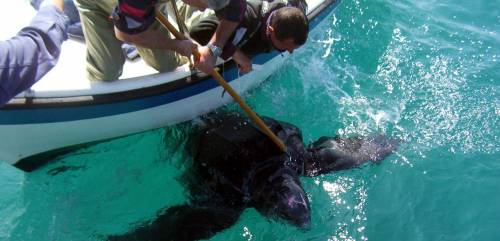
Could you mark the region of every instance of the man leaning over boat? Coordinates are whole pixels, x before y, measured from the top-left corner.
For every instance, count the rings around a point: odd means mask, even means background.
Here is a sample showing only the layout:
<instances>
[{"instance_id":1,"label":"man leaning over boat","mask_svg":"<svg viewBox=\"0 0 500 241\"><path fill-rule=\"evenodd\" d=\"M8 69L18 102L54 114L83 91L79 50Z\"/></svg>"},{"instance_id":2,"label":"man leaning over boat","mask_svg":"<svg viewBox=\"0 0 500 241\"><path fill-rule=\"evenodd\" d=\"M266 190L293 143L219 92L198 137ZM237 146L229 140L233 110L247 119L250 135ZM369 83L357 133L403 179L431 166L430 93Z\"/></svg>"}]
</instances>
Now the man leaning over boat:
<instances>
[{"instance_id":1,"label":"man leaning over boat","mask_svg":"<svg viewBox=\"0 0 500 241\"><path fill-rule=\"evenodd\" d=\"M187 62L187 56L191 55L193 49L198 48L202 56L194 66L207 73L215 64L216 57L211 55L210 47L219 45L221 49L242 18L246 5L245 0L183 0L187 3L202 10L207 7L214 9L221 22L221 26L212 37L210 46L199 46L189 40L179 40L171 39L168 31L155 21L155 7L164 12L169 12L166 2L159 0L103 0L99 1L91 0L75 0L80 14L87 46L87 77L91 80L101 80L108 81L118 79L121 74L125 58L122 53L121 46L123 40L136 45L139 53L145 62L160 72L172 71L177 67Z\"/></svg>"},{"instance_id":2,"label":"man leaning over boat","mask_svg":"<svg viewBox=\"0 0 500 241\"><path fill-rule=\"evenodd\" d=\"M63 14L64 0L46 0L42 4L38 13L32 20L29 26L25 27L15 36L8 40L0 42L0 107L6 103L16 95L25 90L28 89L56 65L61 49L62 42L67 39L67 27L70 20Z\"/></svg>"},{"instance_id":3,"label":"man leaning over boat","mask_svg":"<svg viewBox=\"0 0 500 241\"><path fill-rule=\"evenodd\" d=\"M308 20L306 15L307 7L305 0L247 0L247 9L244 16L243 21L239 24L231 41L226 44L222 51L218 52L216 55L226 60L231 57L240 67L243 72L247 72L251 70L251 61L249 57L264 52L268 52L275 50L282 52L287 51L291 53L296 49L303 45L307 40L309 28ZM218 27L219 21L215 15L210 15L201 18L197 21L193 23L189 31L191 37L201 44L205 44L209 41L212 34Z\"/></svg>"}]
</instances>

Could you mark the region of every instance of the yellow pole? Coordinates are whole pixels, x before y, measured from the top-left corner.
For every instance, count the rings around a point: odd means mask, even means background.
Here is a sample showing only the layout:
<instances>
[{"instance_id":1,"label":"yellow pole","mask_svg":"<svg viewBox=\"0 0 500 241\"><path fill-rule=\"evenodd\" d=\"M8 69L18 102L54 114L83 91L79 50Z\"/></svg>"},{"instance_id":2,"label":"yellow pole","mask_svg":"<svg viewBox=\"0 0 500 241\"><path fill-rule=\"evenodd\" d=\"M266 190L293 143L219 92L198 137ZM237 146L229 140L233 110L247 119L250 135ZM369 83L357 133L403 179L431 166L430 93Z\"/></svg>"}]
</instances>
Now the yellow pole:
<instances>
[{"instance_id":1,"label":"yellow pole","mask_svg":"<svg viewBox=\"0 0 500 241\"><path fill-rule=\"evenodd\" d=\"M255 113L251 109L241 98L234 90L223 78L215 69L212 69L211 75L233 98L240 106L249 116L253 122L257 124L261 131L262 131L279 147L281 151L286 152L286 148L282 141L275 135ZM158 10L156 10L156 19L166 28L178 39L183 40L188 39L178 31L174 26L169 23L168 19ZM192 54L195 58L199 59L200 55L195 49Z\"/></svg>"}]
</instances>

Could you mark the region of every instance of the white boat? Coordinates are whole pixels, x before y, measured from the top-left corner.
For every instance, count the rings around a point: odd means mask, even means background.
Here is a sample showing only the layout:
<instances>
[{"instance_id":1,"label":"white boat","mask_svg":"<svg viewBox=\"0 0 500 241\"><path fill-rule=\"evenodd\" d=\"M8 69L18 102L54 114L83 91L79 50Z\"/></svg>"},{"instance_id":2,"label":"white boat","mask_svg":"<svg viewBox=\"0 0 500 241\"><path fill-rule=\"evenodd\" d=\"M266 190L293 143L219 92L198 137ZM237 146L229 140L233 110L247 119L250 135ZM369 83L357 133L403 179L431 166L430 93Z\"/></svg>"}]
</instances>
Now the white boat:
<instances>
[{"instance_id":1,"label":"white boat","mask_svg":"<svg viewBox=\"0 0 500 241\"><path fill-rule=\"evenodd\" d=\"M29 90L20 94L0 110L0 131L2 138L0 145L0 161L4 161L26 171L32 170L46 162L48 153L55 153L76 145L118 137L182 122L211 111L233 100L211 77L191 70L187 65L181 66L172 72L158 74L142 61L127 62L124 67L124 73L120 79L112 82L91 82L85 78L85 47L83 43L69 40L63 44L62 53L57 66ZM238 93L242 94L260 84L271 75L289 55L276 52L258 54L252 59L254 71L240 76L235 64L231 61L218 64L222 75ZM4 19L16 19L16 16L23 16L23 21L17 22L19 26L13 26L12 21L2 21L2 40L10 38L20 29L28 24L35 11L24 1L10 0L12 7L4 8L0 11ZM339 0L308 0L308 14L311 30L317 26L319 22L331 13ZM14 9L15 16L9 16L8 9Z\"/></svg>"}]
</instances>

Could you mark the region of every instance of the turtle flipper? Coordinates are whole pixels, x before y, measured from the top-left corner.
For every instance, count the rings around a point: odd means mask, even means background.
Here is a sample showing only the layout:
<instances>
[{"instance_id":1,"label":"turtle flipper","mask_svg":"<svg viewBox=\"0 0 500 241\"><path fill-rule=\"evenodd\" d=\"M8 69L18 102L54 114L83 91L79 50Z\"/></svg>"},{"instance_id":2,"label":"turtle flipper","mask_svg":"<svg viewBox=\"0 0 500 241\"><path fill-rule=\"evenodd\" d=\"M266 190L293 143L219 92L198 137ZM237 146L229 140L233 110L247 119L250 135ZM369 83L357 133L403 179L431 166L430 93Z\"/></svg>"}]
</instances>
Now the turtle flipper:
<instances>
[{"instance_id":1,"label":"turtle flipper","mask_svg":"<svg viewBox=\"0 0 500 241\"><path fill-rule=\"evenodd\" d=\"M187 205L174 206L169 208L152 223L147 223L126 234L112 236L108 236L108 240L113 241L124 241L147 240L154 241L159 240L186 241L204 239L210 238L218 232L232 226L238 219L242 210L238 209L221 207L202 207Z\"/></svg>"},{"instance_id":2,"label":"turtle flipper","mask_svg":"<svg viewBox=\"0 0 500 241\"><path fill-rule=\"evenodd\" d=\"M317 141L311 144L308 149L312 154L313 158L305 163L305 174L308 176L314 176L334 171L343 170L357 167L369 161L375 162L379 162L393 152L399 145L399 140L389 138L384 135L375 135L368 137L353 137L349 138L327 137L322 137Z\"/></svg>"}]
</instances>

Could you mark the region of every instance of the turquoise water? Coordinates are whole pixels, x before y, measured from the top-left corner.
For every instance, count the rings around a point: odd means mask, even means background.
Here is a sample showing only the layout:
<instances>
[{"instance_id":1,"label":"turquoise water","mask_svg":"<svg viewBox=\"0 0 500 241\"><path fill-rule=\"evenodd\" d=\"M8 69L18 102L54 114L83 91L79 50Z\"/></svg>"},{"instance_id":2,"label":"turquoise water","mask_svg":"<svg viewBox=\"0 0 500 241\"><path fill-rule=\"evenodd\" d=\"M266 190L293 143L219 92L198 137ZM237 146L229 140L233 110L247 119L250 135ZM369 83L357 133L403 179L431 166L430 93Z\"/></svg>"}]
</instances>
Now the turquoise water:
<instances>
[{"instance_id":1,"label":"turquoise water","mask_svg":"<svg viewBox=\"0 0 500 241\"><path fill-rule=\"evenodd\" d=\"M304 232L285 224L265 219L253 209L247 209L235 225L211 240L406 240L500 240L500 103L498 94L500 81L500 1L428 0L413 1L346 0L312 33L306 46L299 50L263 85L247 95L246 99L258 113L293 123L302 129L305 141L309 142L323 135L342 135L382 133L404 140L398 151L380 164L302 180L311 202L313 224L311 230ZM177 178L183 171L182 161L185 136L191 126L188 122L174 126L142 133L86 147L61 157L51 164L27 175L5 164L0 164L0 240L28 241L71 240L102 240L103 235L126 232L134 225L151 219L164 208L185 202L186 192ZM72 167L59 173L61 165Z\"/></svg>"}]
</instances>

